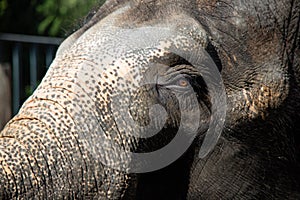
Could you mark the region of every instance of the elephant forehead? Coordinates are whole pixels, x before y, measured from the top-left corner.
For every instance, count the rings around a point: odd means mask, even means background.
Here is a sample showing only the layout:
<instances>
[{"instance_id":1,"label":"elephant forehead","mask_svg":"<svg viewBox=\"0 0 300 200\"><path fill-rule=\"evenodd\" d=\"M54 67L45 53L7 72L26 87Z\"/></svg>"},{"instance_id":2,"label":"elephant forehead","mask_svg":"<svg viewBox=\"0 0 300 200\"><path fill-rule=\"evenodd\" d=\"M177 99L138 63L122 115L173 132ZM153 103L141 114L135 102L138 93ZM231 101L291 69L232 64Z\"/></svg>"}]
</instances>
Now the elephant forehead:
<instances>
[{"instance_id":1,"label":"elephant forehead","mask_svg":"<svg viewBox=\"0 0 300 200\"><path fill-rule=\"evenodd\" d=\"M72 77L76 77L76 82L86 83L82 86L88 87L91 82L98 83L101 87L105 86L113 88L124 88L125 85L136 86L136 81L141 80L142 74L151 66L150 62L156 58L162 57L170 52L171 47L178 49L183 52L190 52L199 46L199 42L195 40L193 34L187 35L185 27L180 31L167 27L141 27L134 29L120 29L107 33L100 31L96 32L92 30L88 31L81 37L78 40L67 53L57 59L60 65L53 64L53 71L57 71L57 74L71 73L70 67L74 73ZM60 67L62 63L66 63L67 67ZM121 87L117 84L122 84Z\"/></svg>"}]
</instances>

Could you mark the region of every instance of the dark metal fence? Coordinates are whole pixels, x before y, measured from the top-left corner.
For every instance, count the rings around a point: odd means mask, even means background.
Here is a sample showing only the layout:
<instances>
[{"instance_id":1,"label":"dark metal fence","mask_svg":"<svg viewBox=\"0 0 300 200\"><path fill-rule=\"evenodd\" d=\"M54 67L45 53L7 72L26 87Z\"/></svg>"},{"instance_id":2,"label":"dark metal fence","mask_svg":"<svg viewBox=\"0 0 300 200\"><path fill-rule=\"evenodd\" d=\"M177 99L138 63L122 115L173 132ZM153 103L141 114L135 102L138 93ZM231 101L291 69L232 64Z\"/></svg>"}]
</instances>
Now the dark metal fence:
<instances>
[{"instance_id":1,"label":"dark metal fence","mask_svg":"<svg viewBox=\"0 0 300 200\"><path fill-rule=\"evenodd\" d=\"M42 78L46 72L49 66L54 58L57 48L61 42L63 38L58 38L13 34L0 33L0 63L8 63L10 66L11 76L12 98L12 108L13 114L16 114L20 107L23 102L37 86Z\"/></svg>"}]
</instances>

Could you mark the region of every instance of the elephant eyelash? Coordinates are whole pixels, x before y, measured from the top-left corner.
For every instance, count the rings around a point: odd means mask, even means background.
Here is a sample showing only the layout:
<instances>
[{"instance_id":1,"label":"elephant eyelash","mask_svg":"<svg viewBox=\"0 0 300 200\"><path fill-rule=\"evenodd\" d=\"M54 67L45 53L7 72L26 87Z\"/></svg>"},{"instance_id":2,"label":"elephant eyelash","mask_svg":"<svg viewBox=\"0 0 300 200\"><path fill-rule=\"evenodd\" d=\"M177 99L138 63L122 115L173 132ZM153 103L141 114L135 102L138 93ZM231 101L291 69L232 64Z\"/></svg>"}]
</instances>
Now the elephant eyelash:
<instances>
[{"instance_id":1,"label":"elephant eyelash","mask_svg":"<svg viewBox=\"0 0 300 200\"><path fill-rule=\"evenodd\" d=\"M201 76L200 72L196 69L195 68L195 67L190 64L185 64L181 65L177 65L170 69L165 75L167 77L166 82L170 82L174 83L179 80L182 79L183 79L187 80L193 76L194 77Z\"/></svg>"}]
</instances>

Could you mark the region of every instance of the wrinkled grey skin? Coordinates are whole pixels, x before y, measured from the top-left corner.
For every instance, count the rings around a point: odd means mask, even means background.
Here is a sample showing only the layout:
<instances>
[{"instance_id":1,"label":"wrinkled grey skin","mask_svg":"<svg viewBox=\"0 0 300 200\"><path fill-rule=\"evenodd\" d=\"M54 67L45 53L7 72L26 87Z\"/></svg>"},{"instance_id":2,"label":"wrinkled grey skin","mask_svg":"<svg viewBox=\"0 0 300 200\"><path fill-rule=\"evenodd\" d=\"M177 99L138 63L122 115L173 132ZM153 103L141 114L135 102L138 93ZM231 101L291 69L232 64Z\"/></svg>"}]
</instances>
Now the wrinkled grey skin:
<instances>
[{"instance_id":1,"label":"wrinkled grey skin","mask_svg":"<svg viewBox=\"0 0 300 200\"><path fill-rule=\"evenodd\" d=\"M65 198L86 199L92 198L105 199L300 199L299 173L299 147L300 93L299 89L300 65L299 33L300 13L300 2L293 0L240 1L174 0L131 0L126 1L108 0L87 24L68 38L60 47L56 58L43 81L33 95L25 103L18 114L7 125L0 135L0 196L4 199L16 198L57 199ZM126 85L119 85L117 79L122 77L121 69L126 67L124 63L130 64L135 73L139 73L139 63L153 58L146 52L138 52L121 64L107 64L116 58L117 51L122 42L113 36L121 29L132 29L142 27L175 27L179 25L192 32L181 32L181 34L192 35L199 45L208 51L221 72L227 95L227 115L223 132L217 145L211 153L202 160L198 155L203 134L199 135L186 153L172 165L158 171L141 174L128 174L103 165L91 152L91 144L87 138L91 137L97 140L99 127L123 148L137 151L150 150L165 139L151 141L143 146L143 142L134 139L124 140L129 136L118 133L116 127L110 120L112 114L108 102L114 88L126 89ZM153 101L155 94L146 94L141 88L134 98L140 100L132 110L132 114L139 123L146 123L145 115L139 110L148 107L147 102ZM166 99L170 117L165 133L171 134L177 124L176 104L171 96ZM200 110L210 109L205 90L198 100L203 103ZM155 49L159 59L168 53L168 49ZM169 65L185 68L184 64L167 59ZM179 48L189 47L188 42L179 41ZM205 30L205 34L199 34L199 30ZM102 73L106 66L106 73ZM109 155L102 155L109 159Z\"/></svg>"}]
</instances>

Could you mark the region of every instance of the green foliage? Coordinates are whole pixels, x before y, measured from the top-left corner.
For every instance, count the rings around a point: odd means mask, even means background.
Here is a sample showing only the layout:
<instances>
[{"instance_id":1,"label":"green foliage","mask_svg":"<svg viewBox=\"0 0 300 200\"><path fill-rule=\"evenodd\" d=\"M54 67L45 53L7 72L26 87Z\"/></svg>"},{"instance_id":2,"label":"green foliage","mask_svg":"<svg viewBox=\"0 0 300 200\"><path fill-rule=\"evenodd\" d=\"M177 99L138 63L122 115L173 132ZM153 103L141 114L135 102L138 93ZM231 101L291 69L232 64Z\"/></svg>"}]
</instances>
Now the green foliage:
<instances>
[{"instance_id":1,"label":"green foliage","mask_svg":"<svg viewBox=\"0 0 300 200\"><path fill-rule=\"evenodd\" d=\"M25 95L27 99L30 95L32 95L37 86L42 82L40 80L39 82L38 80L37 85L36 87L32 87L31 85L26 85L25 88Z\"/></svg>"},{"instance_id":2,"label":"green foliage","mask_svg":"<svg viewBox=\"0 0 300 200\"><path fill-rule=\"evenodd\" d=\"M64 37L67 33L72 31L80 26L80 18L82 21L92 8L97 8L104 3L105 0L0 0L0 32L16 33L25 34L36 34L48 36L55 36Z\"/></svg>"},{"instance_id":3,"label":"green foliage","mask_svg":"<svg viewBox=\"0 0 300 200\"><path fill-rule=\"evenodd\" d=\"M7 0L0 0L0 15L1 17L4 13L8 5L7 2Z\"/></svg>"},{"instance_id":4,"label":"green foliage","mask_svg":"<svg viewBox=\"0 0 300 200\"><path fill-rule=\"evenodd\" d=\"M44 0L43 3L37 6L37 12L45 18L41 22L38 27L38 33L43 34L48 33L47 35L55 36L59 35L62 30L61 27L69 27L73 24L75 19L79 19L86 15L92 7L99 4L104 2L103 0L99 2L99 0Z\"/></svg>"}]
</instances>

